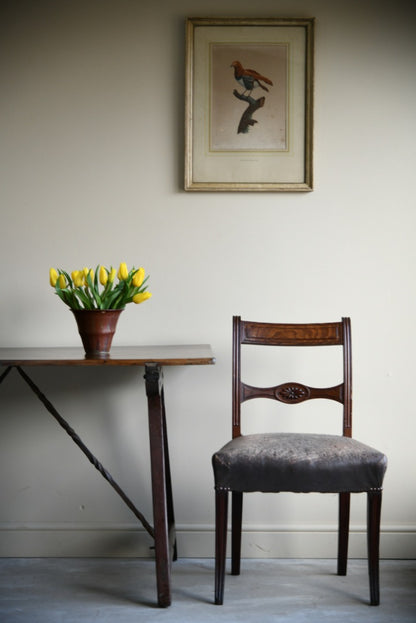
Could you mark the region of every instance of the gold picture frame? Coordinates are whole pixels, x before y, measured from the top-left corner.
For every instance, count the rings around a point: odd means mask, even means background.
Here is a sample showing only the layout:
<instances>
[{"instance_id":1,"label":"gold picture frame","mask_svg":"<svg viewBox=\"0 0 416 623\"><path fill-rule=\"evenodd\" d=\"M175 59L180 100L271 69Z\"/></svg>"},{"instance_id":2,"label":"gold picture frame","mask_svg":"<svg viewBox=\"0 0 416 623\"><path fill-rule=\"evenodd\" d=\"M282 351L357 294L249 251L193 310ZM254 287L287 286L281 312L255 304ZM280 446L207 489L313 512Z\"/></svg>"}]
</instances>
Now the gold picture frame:
<instances>
[{"instance_id":1,"label":"gold picture frame","mask_svg":"<svg viewBox=\"0 0 416 623\"><path fill-rule=\"evenodd\" d=\"M186 18L185 162L185 191L313 191L313 83L314 61L314 18Z\"/></svg>"}]
</instances>

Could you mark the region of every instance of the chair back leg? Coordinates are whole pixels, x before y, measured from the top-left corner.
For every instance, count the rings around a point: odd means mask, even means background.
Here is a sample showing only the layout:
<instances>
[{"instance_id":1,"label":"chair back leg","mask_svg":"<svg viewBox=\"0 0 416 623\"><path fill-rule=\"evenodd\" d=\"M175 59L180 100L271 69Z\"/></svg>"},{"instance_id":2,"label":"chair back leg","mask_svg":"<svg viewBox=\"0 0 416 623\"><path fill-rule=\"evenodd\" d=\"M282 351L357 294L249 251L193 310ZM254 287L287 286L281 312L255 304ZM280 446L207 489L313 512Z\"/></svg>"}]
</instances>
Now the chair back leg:
<instances>
[{"instance_id":1,"label":"chair back leg","mask_svg":"<svg viewBox=\"0 0 416 623\"><path fill-rule=\"evenodd\" d=\"M240 575L241 548L242 520L242 511L243 493L234 491L232 494L232 535L231 568L231 575Z\"/></svg>"},{"instance_id":2,"label":"chair back leg","mask_svg":"<svg viewBox=\"0 0 416 623\"><path fill-rule=\"evenodd\" d=\"M382 495L382 491L369 491L367 494L367 533L368 555L368 567L370 590L370 605L379 605L380 600L379 593L379 553L380 531L380 520Z\"/></svg>"},{"instance_id":3,"label":"chair back leg","mask_svg":"<svg viewBox=\"0 0 416 623\"><path fill-rule=\"evenodd\" d=\"M225 574L226 551L227 535L228 500L228 491L217 490L215 495L216 505L216 547L215 570L215 604L219 605L223 604Z\"/></svg>"},{"instance_id":4,"label":"chair back leg","mask_svg":"<svg viewBox=\"0 0 416 623\"><path fill-rule=\"evenodd\" d=\"M349 537L350 504L350 500L351 494L348 492L339 493L339 520L338 543L338 562L337 573L341 576L345 576L347 571L348 545Z\"/></svg>"}]
</instances>

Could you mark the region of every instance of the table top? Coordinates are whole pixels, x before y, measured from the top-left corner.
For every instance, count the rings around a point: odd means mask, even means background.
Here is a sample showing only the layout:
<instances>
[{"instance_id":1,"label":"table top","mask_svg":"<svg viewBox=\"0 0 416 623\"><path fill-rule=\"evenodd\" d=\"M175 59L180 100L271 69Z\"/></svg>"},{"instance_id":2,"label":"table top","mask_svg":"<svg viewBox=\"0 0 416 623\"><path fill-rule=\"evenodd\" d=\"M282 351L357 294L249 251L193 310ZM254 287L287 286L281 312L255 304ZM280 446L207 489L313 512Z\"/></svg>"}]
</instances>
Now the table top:
<instances>
[{"instance_id":1,"label":"table top","mask_svg":"<svg viewBox=\"0 0 416 623\"><path fill-rule=\"evenodd\" d=\"M164 366L195 365L207 365L216 363L210 345L202 344L183 345L161 345L112 347L110 354L104 358L86 358L82 347L0 347L0 366L98 366L102 365L111 366L143 366L150 363L157 363Z\"/></svg>"}]
</instances>

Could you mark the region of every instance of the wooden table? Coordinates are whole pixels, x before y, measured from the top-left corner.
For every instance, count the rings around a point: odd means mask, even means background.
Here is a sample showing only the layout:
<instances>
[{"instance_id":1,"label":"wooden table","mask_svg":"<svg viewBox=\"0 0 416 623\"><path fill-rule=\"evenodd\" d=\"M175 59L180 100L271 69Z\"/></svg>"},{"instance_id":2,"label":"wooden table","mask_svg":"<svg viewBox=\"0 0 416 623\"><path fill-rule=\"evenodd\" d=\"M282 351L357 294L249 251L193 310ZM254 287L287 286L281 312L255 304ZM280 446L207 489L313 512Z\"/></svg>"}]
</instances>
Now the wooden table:
<instances>
[{"instance_id":1,"label":"wooden table","mask_svg":"<svg viewBox=\"0 0 416 623\"><path fill-rule=\"evenodd\" d=\"M113 347L109 356L102 359L87 359L82 348L0 348L0 366L5 368L0 377L0 384L12 369L16 370L53 416L66 431L95 467L116 491L155 541L156 576L158 604L161 608L171 605L171 562L176 559L176 538L166 422L163 382L163 366L206 365L216 363L209 345L173 345L171 346L145 346ZM143 366L148 408L150 451L154 526L152 527L108 472L96 458L23 369L36 366L65 366L78 367L101 366Z\"/></svg>"}]
</instances>

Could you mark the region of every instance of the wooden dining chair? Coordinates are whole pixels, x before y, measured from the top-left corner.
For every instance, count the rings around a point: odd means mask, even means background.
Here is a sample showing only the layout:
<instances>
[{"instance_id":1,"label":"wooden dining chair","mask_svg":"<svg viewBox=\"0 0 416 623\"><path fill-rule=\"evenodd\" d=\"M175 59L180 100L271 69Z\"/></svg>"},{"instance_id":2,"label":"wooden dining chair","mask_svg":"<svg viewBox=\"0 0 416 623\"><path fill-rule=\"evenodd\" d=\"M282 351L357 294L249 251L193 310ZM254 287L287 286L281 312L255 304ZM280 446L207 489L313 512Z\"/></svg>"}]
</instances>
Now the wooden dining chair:
<instances>
[{"instance_id":1,"label":"wooden dining chair","mask_svg":"<svg viewBox=\"0 0 416 623\"><path fill-rule=\"evenodd\" d=\"M232 514L231 573L238 576L240 571L243 492L315 492L339 494L338 575L346 575L350 508L350 493L367 492L367 525L368 567L371 605L379 605L379 549L380 519L383 477L387 466L387 459L383 453L352 438L351 338L350 319L345 317L339 322L312 324L284 324L243 321L237 315L233 320L232 439L212 456L216 496L216 533L215 604L223 604L227 531L228 493L232 492ZM283 347L306 346L337 346L343 349L343 379L338 385L324 388L314 388L298 382L288 382L270 387L256 387L241 381L241 345L262 345ZM256 398L266 398L293 405L312 399L327 399L341 404L343 412L342 435L303 433L274 433L241 435L241 404ZM248 355L250 348L245 348L244 356Z\"/></svg>"}]
</instances>

